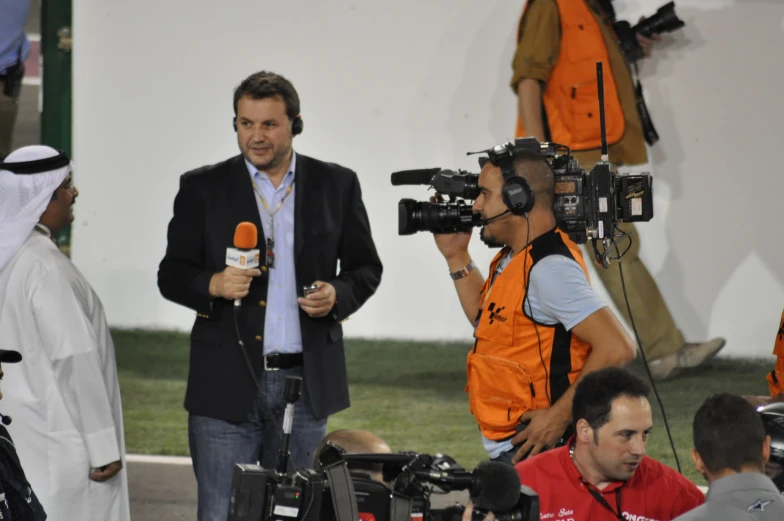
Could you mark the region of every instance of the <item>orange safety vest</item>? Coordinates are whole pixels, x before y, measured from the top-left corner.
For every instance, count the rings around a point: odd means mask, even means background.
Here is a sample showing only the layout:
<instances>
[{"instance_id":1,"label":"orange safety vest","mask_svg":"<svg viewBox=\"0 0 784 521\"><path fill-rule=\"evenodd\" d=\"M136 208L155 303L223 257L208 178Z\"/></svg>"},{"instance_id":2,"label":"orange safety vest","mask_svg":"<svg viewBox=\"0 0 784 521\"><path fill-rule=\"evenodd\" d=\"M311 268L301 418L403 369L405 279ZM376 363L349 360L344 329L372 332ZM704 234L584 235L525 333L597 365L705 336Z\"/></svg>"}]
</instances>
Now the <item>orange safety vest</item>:
<instances>
[{"instance_id":1,"label":"orange safety vest","mask_svg":"<svg viewBox=\"0 0 784 521\"><path fill-rule=\"evenodd\" d=\"M775 368L767 376L771 397L784 392L784 311L782 313L780 324L775 340L773 354L777 356Z\"/></svg>"},{"instance_id":2,"label":"orange safety vest","mask_svg":"<svg viewBox=\"0 0 784 521\"><path fill-rule=\"evenodd\" d=\"M602 62L607 140L609 144L617 143L625 132L625 119L610 66L607 50L599 24L585 0L557 0L561 25L561 40L558 62L552 71L543 96L543 101L550 133L550 141L568 146L571 150L582 150L598 148L601 144L600 117L596 71L596 62ZM518 113L516 137L523 137L527 135ZM518 29L518 41L520 41L523 21L529 1L521 17Z\"/></svg>"},{"instance_id":3,"label":"orange safety vest","mask_svg":"<svg viewBox=\"0 0 784 521\"><path fill-rule=\"evenodd\" d=\"M536 239L524 250L515 256L492 283L492 275L501 260L510 250L506 247L496 256L491 264L489 276L481 290L482 305L478 314L475 332L475 344L467 358L467 386L470 408L484 436L492 440L502 440L514 435L521 415L527 410L549 408L548 393L553 403L562 396L577 377L591 351L591 347L560 325L535 324L523 308L530 271L537 262L546 256L558 254L577 260L588 278L588 273L578 246L559 230L552 230Z\"/></svg>"}]
</instances>

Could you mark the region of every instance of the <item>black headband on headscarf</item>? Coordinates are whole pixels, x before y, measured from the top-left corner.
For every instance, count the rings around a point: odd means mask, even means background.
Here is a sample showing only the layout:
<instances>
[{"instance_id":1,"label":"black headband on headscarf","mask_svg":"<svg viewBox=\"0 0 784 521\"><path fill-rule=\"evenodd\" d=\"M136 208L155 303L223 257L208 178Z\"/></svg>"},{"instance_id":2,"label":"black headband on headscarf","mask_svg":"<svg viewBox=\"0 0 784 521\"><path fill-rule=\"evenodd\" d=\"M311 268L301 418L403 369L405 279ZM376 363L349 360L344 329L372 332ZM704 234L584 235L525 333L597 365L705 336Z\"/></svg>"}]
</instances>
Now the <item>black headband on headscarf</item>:
<instances>
[{"instance_id":1,"label":"black headband on headscarf","mask_svg":"<svg viewBox=\"0 0 784 521\"><path fill-rule=\"evenodd\" d=\"M54 170L68 166L71 160L65 152L58 150L58 155L48 158L30 161L20 162L0 162L0 170L6 170L16 174L35 174Z\"/></svg>"}]
</instances>

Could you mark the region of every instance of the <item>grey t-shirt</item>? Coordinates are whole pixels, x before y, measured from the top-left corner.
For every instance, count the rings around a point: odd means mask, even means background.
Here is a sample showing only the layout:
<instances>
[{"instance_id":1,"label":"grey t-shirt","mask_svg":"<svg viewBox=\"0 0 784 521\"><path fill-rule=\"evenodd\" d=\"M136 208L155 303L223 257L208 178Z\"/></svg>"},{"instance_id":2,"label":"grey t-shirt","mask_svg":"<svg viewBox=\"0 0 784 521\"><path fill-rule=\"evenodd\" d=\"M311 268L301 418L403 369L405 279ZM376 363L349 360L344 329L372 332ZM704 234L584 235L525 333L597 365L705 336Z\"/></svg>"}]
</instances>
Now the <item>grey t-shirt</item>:
<instances>
[{"instance_id":1,"label":"grey t-shirt","mask_svg":"<svg viewBox=\"0 0 784 521\"><path fill-rule=\"evenodd\" d=\"M770 479L761 473L738 473L719 479L710 484L709 490L704 504L678 517L673 521L784 521L784 498Z\"/></svg>"}]
</instances>

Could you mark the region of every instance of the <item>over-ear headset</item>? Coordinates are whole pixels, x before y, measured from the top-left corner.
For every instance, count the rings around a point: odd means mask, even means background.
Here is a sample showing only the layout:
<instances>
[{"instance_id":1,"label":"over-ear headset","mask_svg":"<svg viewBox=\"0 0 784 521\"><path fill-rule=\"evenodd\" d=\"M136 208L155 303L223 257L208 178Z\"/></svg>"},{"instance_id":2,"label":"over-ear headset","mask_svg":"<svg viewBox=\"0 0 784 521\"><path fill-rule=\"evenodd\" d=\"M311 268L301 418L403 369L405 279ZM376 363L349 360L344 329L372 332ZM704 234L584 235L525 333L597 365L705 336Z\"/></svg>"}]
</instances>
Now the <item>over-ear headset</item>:
<instances>
[{"instance_id":1,"label":"over-ear headset","mask_svg":"<svg viewBox=\"0 0 784 521\"><path fill-rule=\"evenodd\" d=\"M506 145L500 145L488 151L489 157L480 159L480 165L483 166L488 160L500 168L504 181L501 191L502 199L512 215L524 215L531 211L535 203L534 193L530 185L526 179L515 174L514 167L514 145L510 143Z\"/></svg>"},{"instance_id":2,"label":"over-ear headset","mask_svg":"<svg viewBox=\"0 0 784 521\"><path fill-rule=\"evenodd\" d=\"M303 120L300 115L296 115L292 122L291 131L294 136L301 134L303 130L304 126ZM236 133L237 129L236 115L233 119L233 128Z\"/></svg>"},{"instance_id":3,"label":"over-ear headset","mask_svg":"<svg viewBox=\"0 0 784 521\"><path fill-rule=\"evenodd\" d=\"M22 162L0 162L0 170L5 170L10 171L15 174L35 174L54 170L68 166L71 161L66 153L58 150L58 155L48 158Z\"/></svg>"}]
</instances>

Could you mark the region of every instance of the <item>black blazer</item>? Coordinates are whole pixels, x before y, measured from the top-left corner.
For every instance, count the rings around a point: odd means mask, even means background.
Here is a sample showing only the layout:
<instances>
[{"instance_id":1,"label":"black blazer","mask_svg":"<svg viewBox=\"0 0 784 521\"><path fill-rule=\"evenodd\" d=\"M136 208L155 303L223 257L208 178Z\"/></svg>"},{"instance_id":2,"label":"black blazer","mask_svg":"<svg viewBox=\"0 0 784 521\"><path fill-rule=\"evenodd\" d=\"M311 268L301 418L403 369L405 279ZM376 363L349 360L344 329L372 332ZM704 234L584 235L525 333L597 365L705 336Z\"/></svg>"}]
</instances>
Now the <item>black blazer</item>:
<instances>
[{"instance_id":1,"label":"black blazer","mask_svg":"<svg viewBox=\"0 0 784 521\"><path fill-rule=\"evenodd\" d=\"M223 162L191 171L181 176L179 191L174 202L174 214L168 228L168 246L158 272L158 287L165 298L198 312L191 333L191 353L185 407L190 413L232 421L246 420L257 392L237 339L233 319L233 301L213 298L209 295L209 283L213 274L225 268L226 249L232 246L236 225L244 221L255 223L259 232L258 243L263 254L264 236L250 176L242 155ZM349 169L297 154L295 177L295 261L298 296L302 296L302 287L318 280L331 282L337 292L337 304L326 317L312 319L300 309L304 364L303 384L316 417L324 417L350 407L341 322L360 308L375 291L380 283L382 266L373 241L357 175ZM239 328L256 375L263 374L263 340L268 276L262 267L262 276L254 278L240 311ZM339 260L342 271L336 273Z\"/></svg>"}]
</instances>

